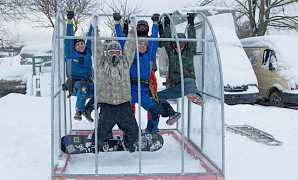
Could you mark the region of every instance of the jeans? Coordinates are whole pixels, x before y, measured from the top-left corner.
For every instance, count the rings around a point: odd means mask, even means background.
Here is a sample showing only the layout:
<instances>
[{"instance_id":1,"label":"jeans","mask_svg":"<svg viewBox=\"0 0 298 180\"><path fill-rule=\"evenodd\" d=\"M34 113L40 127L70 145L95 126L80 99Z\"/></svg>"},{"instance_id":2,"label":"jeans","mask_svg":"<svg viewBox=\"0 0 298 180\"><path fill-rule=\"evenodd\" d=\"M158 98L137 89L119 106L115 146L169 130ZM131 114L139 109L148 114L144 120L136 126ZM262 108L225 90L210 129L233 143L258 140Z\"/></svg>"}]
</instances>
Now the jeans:
<instances>
[{"instance_id":1,"label":"jeans","mask_svg":"<svg viewBox=\"0 0 298 180\"><path fill-rule=\"evenodd\" d=\"M171 99L176 99L181 97L181 83L180 83L175 86L168 88L158 92L157 94L160 100L163 101ZM191 93L198 93L198 91L196 85L195 79L189 78L185 78L184 81L184 95L187 95Z\"/></svg>"},{"instance_id":2,"label":"jeans","mask_svg":"<svg viewBox=\"0 0 298 180\"><path fill-rule=\"evenodd\" d=\"M76 104L76 110L80 112L84 112L85 110L85 105L87 98L93 98L94 94L94 84L92 82L82 81L76 81L74 84L73 91L73 95L77 97Z\"/></svg>"}]
</instances>

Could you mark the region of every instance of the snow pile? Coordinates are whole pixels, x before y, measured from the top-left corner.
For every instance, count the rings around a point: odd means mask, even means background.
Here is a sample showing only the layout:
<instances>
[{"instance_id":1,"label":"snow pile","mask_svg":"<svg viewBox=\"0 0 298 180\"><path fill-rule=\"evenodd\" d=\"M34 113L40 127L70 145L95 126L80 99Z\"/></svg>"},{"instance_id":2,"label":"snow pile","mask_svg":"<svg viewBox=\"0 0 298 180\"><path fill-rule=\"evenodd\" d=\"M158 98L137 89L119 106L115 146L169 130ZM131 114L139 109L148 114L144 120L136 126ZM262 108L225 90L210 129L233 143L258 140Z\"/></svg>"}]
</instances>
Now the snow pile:
<instances>
[{"instance_id":1,"label":"snow pile","mask_svg":"<svg viewBox=\"0 0 298 180\"><path fill-rule=\"evenodd\" d=\"M297 56L298 46L298 37L296 36L280 35L267 35L269 36L265 36L246 38L241 40L241 43L246 47L263 47L268 48L274 50L276 57L277 57L278 69L281 76L288 80L293 79L295 79L297 83L298 81L298 60Z\"/></svg>"},{"instance_id":2,"label":"snow pile","mask_svg":"<svg viewBox=\"0 0 298 180\"><path fill-rule=\"evenodd\" d=\"M32 66L26 66L20 65L20 61L21 57L19 56L15 56L13 57L1 58L0 61L0 69L1 67L0 75L0 79L5 80L19 80L26 81L28 77L28 75L30 75L32 71Z\"/></svg>"},{"instance_id":3,"label":"snow pile","mask_svg":"<svg viewBox=\"0 0 298 180\"><path fill-rule=\"evenodd\" d=\"M0 99L1 129L0 134L2 141L1 140L2 147L0 151L0 157L1 161L0 166L1 171L0 175L0 179L18 180L22 179L26 180L41 179L49 179L51 171L50 164L51 153L50 138L50 130L51 126L50 119L50 98L39 98L17 94L10 94Z\"/></svg>"},{"instance_id":4,"label":"snow pile","mask_svg":"<svg viewBox=\"0 0 298 180\"><path fill-rule=\"evenodd\" d=\"M257 84L257 80L253 70L250 62L245 52L242 47L241 43L235 32L235 28L232 14L228 13L223 14L211 16L207 17L211 24L215 34L219 48L219 52L220 54L223 72L224 84L225 86L229 84L231 86L240 86L250 84Z\"/></svg>"}]
</instances>

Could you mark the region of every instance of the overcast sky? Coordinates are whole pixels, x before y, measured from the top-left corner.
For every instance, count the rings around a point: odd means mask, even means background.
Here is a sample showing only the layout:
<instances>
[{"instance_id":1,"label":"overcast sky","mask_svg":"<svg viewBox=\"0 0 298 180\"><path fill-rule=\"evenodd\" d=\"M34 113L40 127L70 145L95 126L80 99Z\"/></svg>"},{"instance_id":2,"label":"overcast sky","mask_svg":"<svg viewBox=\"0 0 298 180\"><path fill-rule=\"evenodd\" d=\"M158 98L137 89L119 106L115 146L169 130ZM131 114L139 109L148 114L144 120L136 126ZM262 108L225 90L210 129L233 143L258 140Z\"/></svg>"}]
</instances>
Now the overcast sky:
<instances>
[{"instance_id":1,"label":"overcast sky","mask_svg":"<svg viewBox=\"0 0 298 180\"><path fill-rule=\"evenodd\" d=\"M12 32L25 42L26 45L31 45L42 44L50 46L51 45L52 29L39 28L35 27L36 25L29 21L21 21L23 22L18 22L10 23L9 28ZM132 4L136 4L134 3L140 4L144 11L143 10L142 14L151 14L156 12L159 13L172 12L175 10L182 8L186 6L188 7L196 2L198 2L198 0L140 0L130 0L128 1ZM298 11L294 11L292 12L296 12ZM284 32L280 32L278 33L282 33Z\"/></svg>"},{"instance_id":2,"label":"overcast sky","mask_svg":"<svg viewBox=\"0 0 298 180\"><path fill-rule=\"evenodd\" d=\"M45 44L49 46L51 45L51 41L52 31L51 29L39 28L33 26L35 26L32 22L28 21L22 21L20 22L16 22L10 23L8 27L10 31L16 35L25 42L26 45L37 44ZM144 0L140 2L139 0L130 0L131 3L136 3L141 4L141 5L144 10L141 14L151 14L155 12L160 13L167 12L171 12L175 10L196 2L198 1L194 0Z\"/></svg>"}]
</instances>

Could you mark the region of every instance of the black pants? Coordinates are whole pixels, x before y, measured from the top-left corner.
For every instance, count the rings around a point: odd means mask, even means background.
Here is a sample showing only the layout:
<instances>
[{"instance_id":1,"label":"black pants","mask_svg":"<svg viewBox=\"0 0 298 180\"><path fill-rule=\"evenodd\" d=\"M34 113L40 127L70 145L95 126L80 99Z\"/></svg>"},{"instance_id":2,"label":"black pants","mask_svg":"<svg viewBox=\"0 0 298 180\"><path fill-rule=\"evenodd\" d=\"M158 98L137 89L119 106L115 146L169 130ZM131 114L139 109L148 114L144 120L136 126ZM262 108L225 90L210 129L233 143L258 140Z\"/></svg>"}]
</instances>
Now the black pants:
<instances>
[{"instance_id":1,"label":"black pants","mask_svg":"<svg viewBox=\"0 0 298 180\"><path fill-rule=\"evenodd\" d=\"M136 121L135 117L131 109L131 107L130 102L126 102L118 105L104 104L100 104L100 112L98 126L98 145L100 149L103 145L104 141L112 137L112 129L117 123L117 125L124 133L124 143L127 149L133 151L135 147L134 146L138 139L138 136L139 128Z\"/></svg>"}]
</instances>

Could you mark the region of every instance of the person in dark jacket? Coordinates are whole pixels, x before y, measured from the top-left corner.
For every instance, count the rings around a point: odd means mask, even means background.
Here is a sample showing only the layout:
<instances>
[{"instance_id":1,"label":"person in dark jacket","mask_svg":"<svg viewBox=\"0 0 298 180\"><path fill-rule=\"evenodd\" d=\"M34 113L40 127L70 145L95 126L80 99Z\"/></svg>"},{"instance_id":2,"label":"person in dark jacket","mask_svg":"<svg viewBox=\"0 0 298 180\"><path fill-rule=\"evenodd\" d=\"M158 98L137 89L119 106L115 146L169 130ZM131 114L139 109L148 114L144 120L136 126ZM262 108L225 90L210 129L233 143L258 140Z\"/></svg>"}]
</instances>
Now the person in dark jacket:
<instances>
[{"instance_id":1,"label":"person in dark jacket","mask_svg":"<svg viewBox=\"0 0 298 180\"><path fill-rule=\"evenodd\" d=\"M180 113L176 112L170 107L164 107L163 102L157 102L150 97L150 90L149 86L150 80L150 75L152 67L152 62L155 58L158 45L158 41L151 40L148 42L140 40L138 43L139 52L138 57L139 55L140 69L140 73L141 89L140 87L141 95L141 105L145 110L149 111L153 119L158 119L160 114L165 117L169 117L169 119L176 119L176 121L181 117ZM137 57L135 53L133 63L130 69L131 89L131 97L132 95L131 103L134 104L138 102L138 88ZM113 17L115 21L115 28L117 37L124 37L120 23L121 17L120 13L114 13ZM159 14L153 14L151 18L153 22L151 38L158 38L158 30ZM151 127L149 127L150 131L157 130L156 125ZM149 26L144 26L144 34L148 33L149 29L145 28ZM123 40L119 40L122 48L126 42ZM139 37L142 34L138 34ZM144 21L141 23L145 23Z\"/></svg>"},{"instance_id":2,"label":"person in dark jacket","mask_svg":"<svg viewBox=\"0 0 298 180\"><path fill-rule=\"evenodd\" d=\"M169 58L169 62L168 75L166 81L166 86L168 88L157 93L160 100L176 99L181 97L181 81L180 72L179 57L176 42L163 41L165 42L160 42L161 46L165 47L167 54ZM191 101L197 104L202 105L203 102L201 97L199 94L196 86L194 69L193 60L196 50L196 42L181 42L179 43L181 50L181 54L183 67L184 83L184 92ZM188 38L196 38L196 34L194 24L194 14L188 14L187 20L188 20L187 30ZM161 35L162 38L170 38L171 36L170 19L167 17L165 17L164 22L164 30L163 28L159 31L163 31ZM186 37L184 33L177 33L178 38L182 38L185 39ZM170 121L169 124L175 123L175 121Z\"/></svg>"},{"instance_id":3,"label":"person in dark jacket","mask_svg":"<svg viewBox=\"0 0 298 180\"><path fill-rule=\"evenodd\" d=\"M93 74L92 61L91 40L87 39L87 43L82 39L66 39L65 42L65 50L64 48L65 56L66 69L67 81L67 87L69 94L77 97L76 104L76 112L73 118L77 120L82 120L82 114L87 116L87 120L93 121L90 119L85 110L85 103L88 98L93 98L94 87L92 79ZM66 36L74 36L73 23L74 11L67 11L67 19ZM91 24L87 36L91 36L93 31L92 25Z\"/></svg>"}]
</instances>

